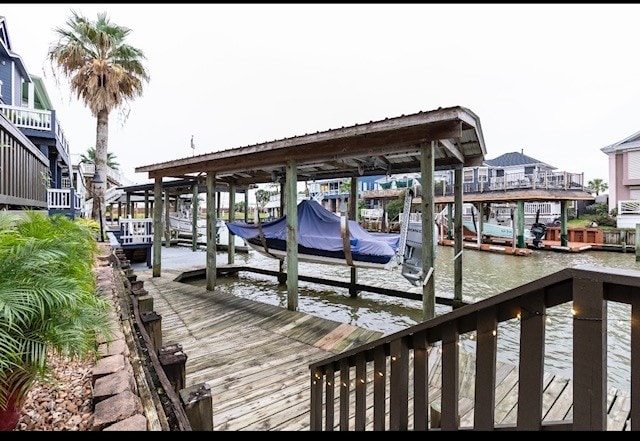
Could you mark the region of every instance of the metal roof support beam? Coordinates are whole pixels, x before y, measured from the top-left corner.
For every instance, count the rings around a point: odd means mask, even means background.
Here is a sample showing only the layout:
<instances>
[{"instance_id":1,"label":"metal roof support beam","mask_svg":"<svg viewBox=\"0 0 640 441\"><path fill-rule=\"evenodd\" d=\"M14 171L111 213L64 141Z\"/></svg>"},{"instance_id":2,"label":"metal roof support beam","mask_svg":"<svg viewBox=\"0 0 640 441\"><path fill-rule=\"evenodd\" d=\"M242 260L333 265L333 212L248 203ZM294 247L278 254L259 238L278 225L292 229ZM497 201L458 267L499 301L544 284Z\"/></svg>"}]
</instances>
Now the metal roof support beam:
<instances>
[{"instance_id":1,"label":"metal roof support beam","mask_svg":"<svg viewBox=\"0 0 640 441\"><path fill-rule=\"evenodd\" d=\"M297 203L297 160L291 159L286 162L285 205L286 214L287 234L287 290L288 294L287 299L287 305L289 310L294 311L298 311L298 240L297 236L298 228Z\"/></svg>"}]
</instances>

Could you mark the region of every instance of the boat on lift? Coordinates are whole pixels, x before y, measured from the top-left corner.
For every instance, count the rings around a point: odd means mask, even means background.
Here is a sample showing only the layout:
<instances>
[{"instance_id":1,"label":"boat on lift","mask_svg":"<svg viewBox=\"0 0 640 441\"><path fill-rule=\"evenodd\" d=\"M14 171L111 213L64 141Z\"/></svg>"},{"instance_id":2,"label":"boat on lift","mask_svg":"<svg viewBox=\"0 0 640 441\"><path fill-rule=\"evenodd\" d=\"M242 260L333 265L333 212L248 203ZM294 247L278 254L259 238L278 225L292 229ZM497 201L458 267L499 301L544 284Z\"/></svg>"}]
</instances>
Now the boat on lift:
<instances>
[{"instance_id":1,"label":"boat on lift","mask_svg":"<svg viewBox=\"0 0 640 441\"><path fill-rule=\"evenodd\" d=\"M399 254L400 234L376 233L366 231L356 221L348 220L345 215L339 216L326 209L314 199L304 199L297 206L298 228L298 260L306 262L343 265L362 268L387 268L396 264L394 258ZM268 257L285 260L287 251L287 224L285 215L271 222L251 224L241 221L227 222L227 227L232 234L244 239L251 248Z\"/></svg>"}]
</instances>

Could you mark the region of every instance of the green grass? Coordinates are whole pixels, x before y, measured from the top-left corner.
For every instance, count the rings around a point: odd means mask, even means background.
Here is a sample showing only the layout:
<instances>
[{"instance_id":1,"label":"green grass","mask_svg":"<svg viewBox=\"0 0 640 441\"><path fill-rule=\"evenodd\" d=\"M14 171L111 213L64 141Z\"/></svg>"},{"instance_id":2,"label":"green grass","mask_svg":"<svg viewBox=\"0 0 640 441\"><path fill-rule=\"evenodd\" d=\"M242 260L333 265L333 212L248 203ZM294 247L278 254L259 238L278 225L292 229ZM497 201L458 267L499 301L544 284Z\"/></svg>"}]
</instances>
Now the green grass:
<instances>
[{"instance_id":1,"label":"green grass","mask_svg":"<svg viewBox=\"0 0 640 441\"><path fill-rule=\"evenodd\" d=\"M584 228L590 225L593 220L597 217L596 215L586 214L581 214L579 218L570 220L567 223L567 228L570 228L574 227L579 228ZM599 225L598 228L602 230L613 230L618 228L613 226L609 226Z\"/></svg>"}]
</instances>

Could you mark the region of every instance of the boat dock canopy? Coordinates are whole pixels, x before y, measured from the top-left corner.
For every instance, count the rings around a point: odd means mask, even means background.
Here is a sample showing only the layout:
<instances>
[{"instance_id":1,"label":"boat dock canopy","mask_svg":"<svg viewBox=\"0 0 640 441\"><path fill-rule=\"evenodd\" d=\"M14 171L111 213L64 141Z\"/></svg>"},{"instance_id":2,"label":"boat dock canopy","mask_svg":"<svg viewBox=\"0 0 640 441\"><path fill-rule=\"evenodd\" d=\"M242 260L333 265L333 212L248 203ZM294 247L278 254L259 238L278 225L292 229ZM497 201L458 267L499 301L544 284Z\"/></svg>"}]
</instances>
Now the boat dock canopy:
<instances>
[{"instance_id":1,"label":"boat dock canopy","mask_svg":"<svg viewBox=\"0 0 640 441\"><path fill-rule=\"evenodd\" d=\"M486 151L479 118L468 109L456 106L402 116L346 127L240 147L139 167L135 169L136 173L148 172L148 178L169 177L188 179L198 178L202 173L212 172L216 174L216 181L231 183L241 187L256 183L278 182L285 174L286 161L296 159L297 181L416 172L420 172L421 146L435 140L434 163L436 170L481 165Z\"/></svg>"}]
</instances>

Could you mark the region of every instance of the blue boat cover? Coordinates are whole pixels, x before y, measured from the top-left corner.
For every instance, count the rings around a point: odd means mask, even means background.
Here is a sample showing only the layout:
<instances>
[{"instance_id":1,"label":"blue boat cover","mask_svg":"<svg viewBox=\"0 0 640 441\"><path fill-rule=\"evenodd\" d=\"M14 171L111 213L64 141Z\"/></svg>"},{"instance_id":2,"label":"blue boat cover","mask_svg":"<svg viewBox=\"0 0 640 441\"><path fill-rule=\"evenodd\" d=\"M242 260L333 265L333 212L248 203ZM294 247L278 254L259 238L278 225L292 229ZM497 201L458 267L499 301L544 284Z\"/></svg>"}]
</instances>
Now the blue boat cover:
<instances>
[{"instance_id":1,"label":"blue boat cover","mask_svg":"<svg viewBox=\"0 0 640 441\"><path fill-rule=\"evenodd\" d=\"M320 205L316 200L303 200L297 205L298 227L298 244L308 248L329 251L343 251L343 243L340 227L340 218ZM349 227L351 250L352 254L358 254L392 258L399 246L400 234L373 233L366 231L355 221L349 220ZM265 239L277 239L287 241L286 215L274 221L261 224L262 231ZM259 230L257 226L240 221L226 223L230 232L247 240L259 237Z\"/></svg>"}]
</instances>

